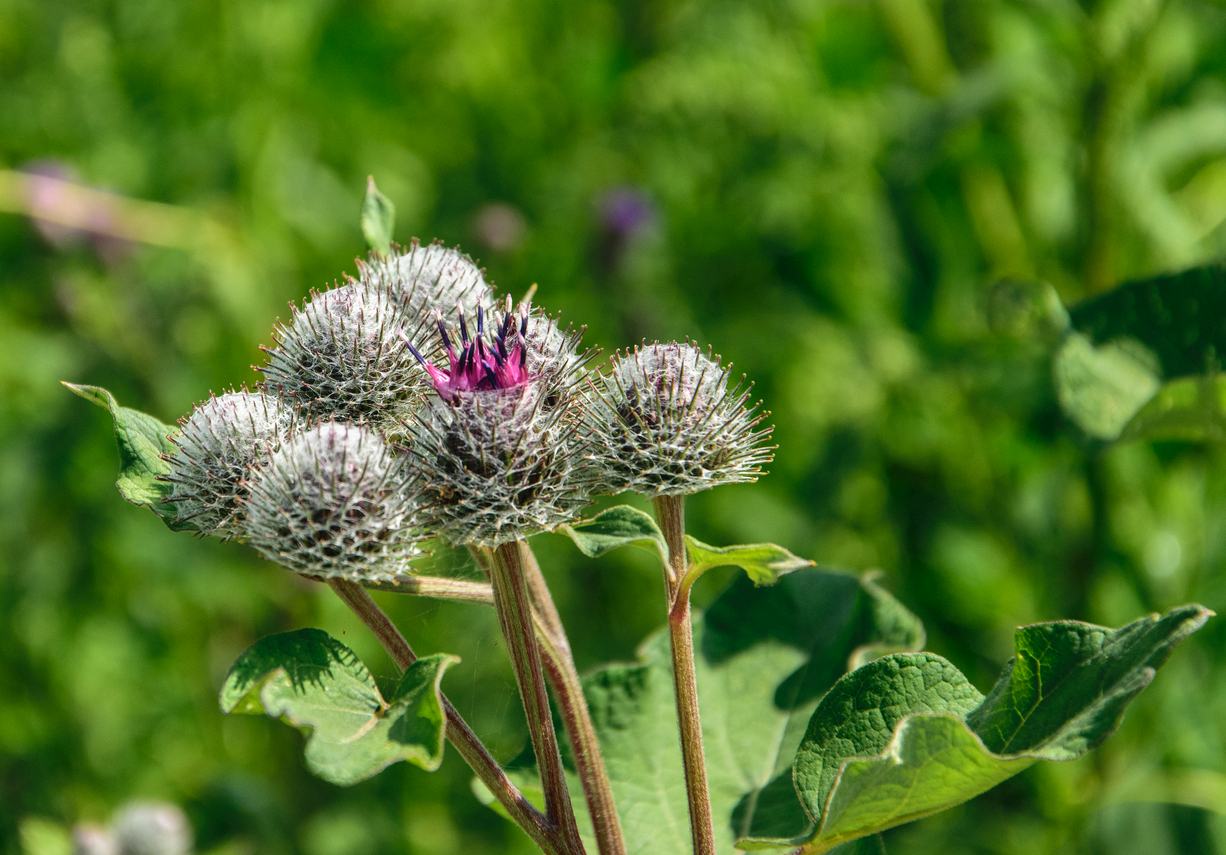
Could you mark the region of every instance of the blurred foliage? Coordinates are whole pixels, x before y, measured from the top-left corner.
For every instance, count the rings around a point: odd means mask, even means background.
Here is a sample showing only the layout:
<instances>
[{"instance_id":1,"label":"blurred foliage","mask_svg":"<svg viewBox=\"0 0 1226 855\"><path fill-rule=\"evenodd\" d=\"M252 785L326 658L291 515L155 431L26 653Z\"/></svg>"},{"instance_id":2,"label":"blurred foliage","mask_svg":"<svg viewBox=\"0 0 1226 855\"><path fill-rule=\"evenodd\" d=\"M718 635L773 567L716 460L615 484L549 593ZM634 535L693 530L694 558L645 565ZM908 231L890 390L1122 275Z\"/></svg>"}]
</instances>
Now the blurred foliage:
<instances>
[{"instance_id":1,"label":"blurred foliage","mask_svg":"<svg viewBox=\"0 0 1226 855\"><path fill-rule=\"evenodd\" d=\"M438 237L467 247L509 291L540 283L538 300L589 326L588 341L609 350L647 336L709 341L755 379L777 422L778 462L762 484L722 489L692 502L691 533L710 543L773 541L827 564L884 568L886 583L927 622L930 644L983 686L1008 654L1014 625L1066 615L1113 625L1191 599L1226 612L1226 460L1220 447L1173 443L1091 447L1059 413L1044 348L990 337L983 310L989 283L1006 275L1046 279L1070 305L1121 280L1211 259L1226 250L1226 9L1211 0L795 0L662 2L230 0L0 0L0 551L0 847L16 840L20 818L99 823L132 798L170 800L185 807L202 851L321 854L528 852L526 840L470 797L468 770L452 756L434 775L402 765L352 789L334 789L304 771L297 735L257 718L220 716L215 697L229 662L259 635L316 624L353 646L381 679L393 667L328 593L265 564L239 546L193 541L114 495L115 448L105 415L63 391L60 378L109 386L121 401L170 421L212 390L256 378L249 368L285 303L353 268L366 175L397 203L397 237ZM992 853L1222 851L1226 779L1226 628L1215 620L1177 658L1095 758L1030 771L971 804L885 836L898 851ZM659 579L647 553L588 561L556 537L540 544L582 667L629 656L658 619ZM503 757L523 740L491 614L383 595L419 649L462 655L445 687Z\"/></svg>"}]
</instances>

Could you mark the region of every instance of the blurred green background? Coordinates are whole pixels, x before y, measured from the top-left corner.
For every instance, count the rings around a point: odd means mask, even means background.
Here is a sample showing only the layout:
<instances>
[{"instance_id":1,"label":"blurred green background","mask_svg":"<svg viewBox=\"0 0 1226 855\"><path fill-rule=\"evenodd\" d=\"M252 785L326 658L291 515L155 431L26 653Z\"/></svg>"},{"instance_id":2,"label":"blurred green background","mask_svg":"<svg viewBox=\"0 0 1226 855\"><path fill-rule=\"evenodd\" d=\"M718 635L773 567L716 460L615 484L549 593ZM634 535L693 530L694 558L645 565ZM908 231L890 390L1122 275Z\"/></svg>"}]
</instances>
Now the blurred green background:
<instances>
[{"instance_id":1,"label":"blurred green background","mask_svg":"<svg viewBox=\"0 0 1226 855\"><path fill-rule=\"evenodd\" d=\"M172 421L212 390L256 379L249 367L287 303L351 270L362 248L357 216L368 173L398 205L397 234L459 242L510 292L539 282L538 301L589 327L587 341L608 351L650 336L707 341L756 380L777 425L778 458L768 479L695 498L689 526L709 543L772 539L823 563L884 570L887 584L927 622L930 643L986 688L1009 653L1015 624L1067 615L1113 625L1191 599L1226 612L1226 459L1220 449L1174 443L1093 449L1058 412L1043 348L993 339L982 320L985 288L1003 274L1044 277L1070 302L1127 278L1217 257L1226 249L1226 8L1215 2L1144 0L819 0L572 2L560 0L211 0L0 0L0 847L17 847L22 820L103 821L131 798L170 799L187 810L201 851L319 854L528 852L526 840L470 797L468 769L452 755L435 775L401 765L354 789L336 790L303 771L298 734L261 718L222 718L215 695L231 660L261 634L320 625L354 646L379 676L393 666L327 592L260 561L248 549L176 535L114 493L115 447L105 415L64 391L60 378L109 386L126 403ZM905 853L1216 852L1226 836L1226 625L1218 619L1181 650L1101 752L1076 763L1035 768L969 805L886 835L890 850ZM661 586L651 561L628 555L593 564L546 537L540 547L583 667L629 656L657 619ZM524 739L492 616L476 608L382 597L419 649L462 654L446 688L499 754L509 757ZM29 173L62 177L124 197L86 195Z\"/></svg>"}]
</instances>

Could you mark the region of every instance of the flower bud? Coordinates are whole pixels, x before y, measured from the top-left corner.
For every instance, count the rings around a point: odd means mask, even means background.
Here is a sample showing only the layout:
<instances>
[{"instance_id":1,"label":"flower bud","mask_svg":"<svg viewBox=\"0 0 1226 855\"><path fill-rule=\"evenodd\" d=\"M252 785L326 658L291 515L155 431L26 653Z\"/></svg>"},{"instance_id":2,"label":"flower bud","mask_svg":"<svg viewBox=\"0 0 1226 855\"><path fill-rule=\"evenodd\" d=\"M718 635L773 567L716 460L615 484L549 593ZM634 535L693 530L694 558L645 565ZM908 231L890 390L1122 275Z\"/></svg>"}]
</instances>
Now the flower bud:
<instances>
[{"instance_id":1,"label":"flower bud","mask_svg":"<svg viewBox=\"0 0 1226 855\"><path fill-rule=\"evenodd\" d=\"M448 360L444 368L419 357L438 394L408 423L413 439L409 453L414 457L428 526L450 543L492 546L515 540L570 520L589 500L580 428L583 399L577 393L587 356L578 352L578 334L560 332L552 320L530 316L525 308L519 314L509 309L488 319L480 309L472 320L459 319L458 333L439 320L439 334Z\"/></svg>"},{"instance_id":2,"label":"flower bud","mask_svg":"<svg viewBox=\"0 0 1226 855\"><path fill-rule=\"evenodd\" d=\"M375 257L361 264L360 281L369 288L388 295L403 315L406 334L414 335L421 323L432 319L435 312L452 313L458 308L467 314L493 301L492 292L481 270L473 260L457 249L449 248L439 243L422 245L415 238L406 251L385 257Z\"/></svg>"},{"instance_id":3,"label":"flower bud","mask_svg":"<svg viewBox=\"0 0 1226 855\"><path fill-rule=\"evenodd\" d=\"M172 804L151 802L145 803L138 802L126 806L115 818L113 828L120 855L188 855L192 849L192 831L186 816L180 808Z\"/></svg>"},{"instance_id":4,"label":"flower bud","mask_svg":"<svg viewBox=\"0 0 1226 855\"><path fill-rule=\"evenodd\" d=\"M268 351L268 361L263 370L266 388L297 404L308 417L367 423L379 427L401 417L420 402L427 388L412 358L401 342L403 320L388 291L353 282L312 296L301 309L295 309L288 325L278 325L274 331L276 345Z\"/></svg>"},{"instance_id":5,"label":"flower bud","mask_svg":"<svg viewBox=\"0 0 1226 855\"><path fill-rule=\"evenodd\" d=\"M176 522L204 533L230 538L240 534L243 501L251 468L281 443L290 428L293 413L275 397L257 392L238 391L211 398L197 407L182 423L180 432L173 438L176 448L168 457L170 470L166 477L172 486L167 501L174 506Z\"/></svg>"},{"instance_id":6,"label":"flower bud","mask_svg":"<svg viewBox=\"0 0 1226 855\"><path fill-rule=\"evenodd\" d=\"M649 496L692 494L721 484L754 481L773 457L773 447L765 444L771 432L757 403L749 404L750 385L743 380L730 383L730 367L721 367L719 360L691 343L648 344L614 358L610 371L600 379L592 412L592 428L597 440L592 449L601 480L614 491L630 490Z\"/></svg>"},{"instance_id":7,"label":"flower bud","mask_svg":"<svg viewBox=\"0 0 1226 855\"><path fill-rule=\"evenodd\" d=\"M354 581L378 581L406 571L406 563L420 554L415 499L410 491L405 461L393 455L377 432L355 425L327 422L294 434L253 474L246 517L246 536L262 555L294 571L311 577L344 578Z\"/></svg>"}]
</instances>

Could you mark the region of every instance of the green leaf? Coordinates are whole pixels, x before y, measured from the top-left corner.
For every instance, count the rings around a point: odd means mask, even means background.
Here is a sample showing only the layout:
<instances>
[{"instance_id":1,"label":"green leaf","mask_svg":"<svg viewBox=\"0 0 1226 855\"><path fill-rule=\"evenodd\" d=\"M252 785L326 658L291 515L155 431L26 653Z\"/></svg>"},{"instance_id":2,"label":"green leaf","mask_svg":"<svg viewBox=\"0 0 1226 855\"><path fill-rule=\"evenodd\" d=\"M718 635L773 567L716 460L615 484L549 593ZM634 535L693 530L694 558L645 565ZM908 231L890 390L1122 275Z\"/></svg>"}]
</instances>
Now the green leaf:
<instances>
[{"instance_id":1,"label":"green leaf","mask_svg":"<svg viewBox=\"0 0 1226 855\"><path fill-rule=\"evenodd\" d=\"M687 535L686 542L689 559L687 575L696 578L707 570L722 566L735 566L743 569L755 585L771 585L776 583L781 576L799 569L815 566L815 562L800 558L782 547L767 543L719 547L711 546Z\"/></svg>"},{"instance_id":2,"label":"green leaf","mask_svg":"<svg viewBox=\"0 0 1226 855\"><path fill-rule=\"evenodd\" d=\"M1016 654L991 692L984 698L951 663L932 653L896 653L874 661L842 678L818 704L796 755L793 773L796 791L814 825L806 832L792 837L741 841L747 849L801 846L804 852L821 853L835 846L955 806L983 792L1039 760L1073 760L1100 744L1117 726L1128 702L1151 681L1175 645L1202 626L1211 612L1193 604L1113 630L1071 621L1036 624L1016 631Z\"/></svg>"},{"instance_id":3,"label":"green leaf","mask_svg":"<svg viewBox=\"0 0 1226 855\"><path fill-rule=\"evenodd\" d=\"M175 450L170 437L178 430L141 411L121 406L109 391L101 387L75 384L62 381L63 385L75 394L109 411L112 417L120 458L120 473L115 485L123 498L133 504L150 508L170 527L177 530L185 527L175 523L174 508L165 502L171 485L160 477L169 472L169 465L163 456Z\"/></svg>"},{"instance_id":4,"label":"green leaf","mask_svg":"<svg viewBox=\"0 0 1226 855\"><path fill-rule=\"evenodd\" d=\"M395 214L393 203L378 190L373 177L369 177L361 212L361 227L365 240L371 249L381 255L389 255L393 235Z\"/></svg>"},{"instance_id":5,"label":"green leaf","mask_svg":"<svg viewBox=\"0 0 1226 855\"><path fill-rule=\"evenodd\" d=\"M1219 263L1128 283L1072 307L1069 312L1070 331L1056 351L1054 371L1060 403L1070 418L1092 437L1106 441L1136 438L1177 438L1214 439L1224 435L1223 395L1217 380L1226 351L1226 328L1220 320L1226 310L1226 265ZM1189 377L1204 382L1181 383L1182 388L1166 396L1167 386Z\"/></svg>"},{"instance_id":6,"label":"green leaf","mask_svg":"<svg viewBox=\"0 0 1226 855\"><path fill-rule=\"evenodd\" d=\"M618 505L601 512L592 518L572 524L559 525L555 531L568 537L585 557L596 558L623 546L634 546L653 549L666 561L667 547L662 534L651 515L627 505Z\"/></svg>"},{"instance_id":7,"label":"green leaf","mask_svg":"<svg viewBox=\"0 0 1226 855\"><path fill-rule=\"evenodd\" d=\"M1155 397L1162 385L1160 369L1150 354L1133 339L1113 340L1097 346L1086 336L1074 332L1066 338L1057 351L1054 367L1058 398L1066 414L1089 436L1104 440L1117 439L1123 434L1134 417Z\"/></svg>"},{"instance_id":8,"label":"green leaf","mask_svg":"<svg viewBox=\"0 0 1226 855\"><path fill-rule=\"evenodd\" d=\"M307 734L305 757L309 770L326 781L343 786L366 780L391 764L404 760L431 771L441 765L445 723L440 691L440 682L446 668L459 661L454 655L438 654L419 659L406 670L393 692L384 700L371 674L351 650L319 629L305 629L264 638L243 653L232 667L220 695L220 706L226 713L263 714L277 718Z\"/></svg>"},{"instance_id":9,"label":"green leaf","mask_svg":"<svg viewBox=\"0 0 1226 855\"><path fill-rule=\"evenodd\" d=\"M791 761L817 701L854 660L873 650L917 649L924 641L919 620L879 587L846 573L812 569L789 574L772 587L758 588L741 576L695 621L697 667L709 776L716 819L716 850L731 853L735 839L749 834L792 834L807 823L791 784ZM583 684L608 768L630 855L690 851L690 838L667 634L659 633L644 643L638 663L606 667L586 677ZM582 812L584 801L576 778L571 779L575 807Z\"/></svg>"}]
</instances>

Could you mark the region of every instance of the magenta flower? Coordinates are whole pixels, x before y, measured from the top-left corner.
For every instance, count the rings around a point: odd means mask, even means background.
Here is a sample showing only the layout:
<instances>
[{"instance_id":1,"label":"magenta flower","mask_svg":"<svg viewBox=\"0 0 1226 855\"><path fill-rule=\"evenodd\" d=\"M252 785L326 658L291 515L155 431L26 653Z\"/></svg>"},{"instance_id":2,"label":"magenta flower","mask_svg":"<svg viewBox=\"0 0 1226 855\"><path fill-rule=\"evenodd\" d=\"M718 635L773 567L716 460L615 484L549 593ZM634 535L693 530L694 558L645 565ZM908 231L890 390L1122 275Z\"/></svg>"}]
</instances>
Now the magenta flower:
<instances>
[{"instance_id":1,"label":"magenta flower","mask_svg":"<svg viewBox=\"0 0 1226 855\"><path fill-rule=\"evenodd\" d=\"M402 335L437 392L404 424L409 439L404 452L413 458L425 526L451 544L499 545L570 521L589 500L586 441L583 433L587 352L579 350L580 332L559 329L555 320L521 306L514 312L508 299L504 311L477 311L474 323L460 314L457 337L441 318L436 318L441 345L431 362Z\"/></svg>"},{"instance_id":2,"label":"magenta flower","mask_svg":"<svg viewBox=\"0 0 1226 855\"><path fill-rule=\"evenodd\" d=\"M471 337L462 311L459 315L460 348L458 354L441 314L436 316L436 323L448 363L447 369L443 370L427 360L405 335L400 333L410 351L427 372L435 389L443 400L453 403L460 393L511 389L524 385L532 379L527 366L528 355L527 338L529 316L525 305L520 309L518 322L508 299L501 321L487 342L484 310L479 306L476 313L477 327L475 337Z\"/></svg>"}]
</instances>

